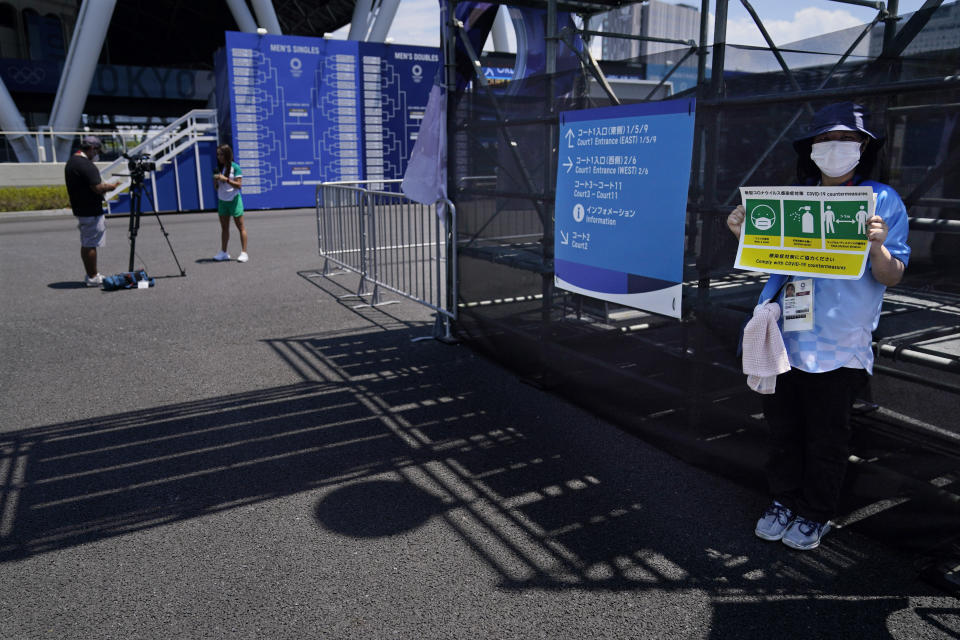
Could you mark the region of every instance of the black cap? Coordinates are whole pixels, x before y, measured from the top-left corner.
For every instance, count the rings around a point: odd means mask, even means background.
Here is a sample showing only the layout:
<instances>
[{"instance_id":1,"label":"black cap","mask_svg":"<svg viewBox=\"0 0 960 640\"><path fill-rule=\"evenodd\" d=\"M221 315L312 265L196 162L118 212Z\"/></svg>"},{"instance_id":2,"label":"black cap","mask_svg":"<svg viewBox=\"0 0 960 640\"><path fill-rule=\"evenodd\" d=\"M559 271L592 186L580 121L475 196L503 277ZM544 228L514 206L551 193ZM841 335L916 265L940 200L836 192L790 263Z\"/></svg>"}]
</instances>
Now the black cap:
<instances>
[{"instance_id":1,"label":"black cap","mask_svg":"<svg viewBox=\"0 0 960 640\"><path fill-rule=\"evenodd\" d=\"M851 102L841 102L825 106L814 114L805 133L794 141L794 148L801 153L812 144L812 139L816 136L829 131L838 130L857 131L866 135L882 144L883 136L873 133L867 126L869 114L862 105Z\"/></svg>"},{"instance_id":2,"label":"black cap","mask_svg":"<svg viewBox=\"0 0 960 640\"><path fill-rule=\"evenodd\" d=\"M101 140L97 137L92 135L88 135L81 138L80 149L88 149L92 148L101 149L102 145Z\"/></svg>"}]
</instances>

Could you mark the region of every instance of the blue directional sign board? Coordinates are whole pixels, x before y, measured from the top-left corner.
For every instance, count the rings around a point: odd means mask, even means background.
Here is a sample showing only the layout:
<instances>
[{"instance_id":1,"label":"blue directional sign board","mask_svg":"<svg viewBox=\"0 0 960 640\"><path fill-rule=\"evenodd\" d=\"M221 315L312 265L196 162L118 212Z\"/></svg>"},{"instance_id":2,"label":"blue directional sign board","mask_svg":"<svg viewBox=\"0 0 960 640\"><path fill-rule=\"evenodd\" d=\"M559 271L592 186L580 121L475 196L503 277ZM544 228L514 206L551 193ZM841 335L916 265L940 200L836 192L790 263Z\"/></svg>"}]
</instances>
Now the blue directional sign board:
<instances>
[{"instance_id":1,"label":"blue directional sign board","mask_svg":"<svg viewBox=\"0 0 960 640\"><path fill-rule=\"evenodd\" d=\"M229 115L234 155L242 170L244 206L249 209L311 206L315 201L316 185L327 181L401 178L418 132L439 60L438 49L302 37L227 32L225 52L216 76L227 80L228 90L217 94L230 102Z\"/></svg>"},{"instance_id":2,"label":"blue directional sign board","mask_svg":"<svg viewBox=\"0 0 960 640\"><path fill-rule=\"evenodd\" d=\"M680 315L687 191L690 177L696 100L683 99L565 112L561 112L555 214L555 284L562 289L679 319Z\"/></svg>"}]
</instances>

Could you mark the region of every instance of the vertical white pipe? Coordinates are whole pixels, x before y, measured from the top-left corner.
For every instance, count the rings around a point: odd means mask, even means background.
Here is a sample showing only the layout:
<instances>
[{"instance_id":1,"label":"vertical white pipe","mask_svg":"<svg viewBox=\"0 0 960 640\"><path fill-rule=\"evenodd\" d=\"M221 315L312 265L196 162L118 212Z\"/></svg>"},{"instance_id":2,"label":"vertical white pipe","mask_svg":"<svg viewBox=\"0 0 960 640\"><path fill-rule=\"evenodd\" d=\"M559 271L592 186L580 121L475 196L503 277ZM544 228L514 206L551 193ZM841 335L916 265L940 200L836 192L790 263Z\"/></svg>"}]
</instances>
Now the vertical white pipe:
<instances>
[{"instance_id":1,"label":"vertical white pipe","mask_svg":"<svg viewBox=\"0 0 960 640\"><path fill-rule=\"evenodd\" d=\"M241 32L256 33L257 25L245 1L246 0L226 0L228 6Z\"/></svg>"},{"instance_id":2,"label":"vertical white pipe","mask_svg":"<svg viewBox=\"0 0 960 640\"><path fill-rule=\"evenodd\" d=\"M509 52L509 44L507 32L507 6L501 5L498 10L493 26L491 34L492 40L493 50L499 52Z\"/></svg>"},{"instance_id":3,"label":"vertical white pipe","mask_svg":"<svg viewBox=\"0 0 960 640\"><path fill-rule=\"evenodd\" d=\"M117 0L84 0L81 6L73 36L71 40L57 92L49 119L50 127L55 131L68 131L76 129L93 80L98 58L103 45ZM61 159L68 157L73 136L55 136L56 158Z\"/></svg>"},{"instance_id":4,"label":"vertical white pipe","mask_svg":"<svg viewBox=\"0 0 960 640\"><path fill-rule=\"evenodd\" d=\"M267 29L268 33L276 35L282 35L282 31L273 6L271 0L252 0L253 8L259 25Z\"/></svg>"},{"instance_id":5,"label":"vertical white pipe","mask_svg":"<svg viewBox=\"0 0 960 640\"><path fill-rule=\"evenodd\" d=\"M9 93L2 79L0 79L0 129L7 131L18 131L23 132L27 131L27 126L15 103ZM7 138L16 155L19 162L37 162L36 149L25 135L8 134Z\"/></svg>"},{"instance_id":6,"label":"vertical white pipe","mask_svg":"<svg viewBox=\"0 0 960 640\"><path fill-rule=\"evenodd\" d=\"M372 27L367 41L380 43L384 42L386 38L395 16L398 9L400 0L381 0L380 7Z\"/></svg>"},{"instance_id":7,"label":"vertical white pipe","mask_svg":"<svg viewBox=\"0 0 960 640\"><path fill-rule=\"evenodd\" d=\"M372 0L356 0L356 1L348 35L348 40L364 41L368 32L370 15L372 8Z\"/></svg>"}]
</instances>

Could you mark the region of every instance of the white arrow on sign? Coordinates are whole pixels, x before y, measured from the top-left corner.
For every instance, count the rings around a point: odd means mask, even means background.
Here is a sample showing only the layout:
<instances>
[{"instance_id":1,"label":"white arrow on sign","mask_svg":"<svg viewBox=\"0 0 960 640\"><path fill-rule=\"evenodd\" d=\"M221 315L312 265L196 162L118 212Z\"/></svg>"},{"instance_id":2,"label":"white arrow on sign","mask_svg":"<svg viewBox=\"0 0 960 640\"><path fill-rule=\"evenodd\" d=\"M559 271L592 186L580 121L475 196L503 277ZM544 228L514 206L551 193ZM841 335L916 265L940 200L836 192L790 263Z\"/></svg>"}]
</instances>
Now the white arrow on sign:
<instances>
[{"instance_id":1,"label":"white arrow on sign","mask_svg":"<svg viewBox=\"0 0 960 640\"><path fill-rule=\"evenodd\" d=\"M565 135L567 139L568 144L568 148L574 148L574 146L571 141L575 136L570 128L569 130L568 128Z\"/></svg>"},{"instance_id":2,"label":"white arrow on sign","mask_svg":"<svg viewBox=\"0 0 960 640\"><path fill-rule=\"evenodd\" d=\"M567 168L566 174L570 172L573 166L573 164L572 160L568 157L566 162L561 165Z\"/></svg>"},{"instance_id":3,"label":"white arrow on sign","mask_svg":"<svg viewBox=\"0 0 960 640\"><path fill-rule=\"evenodd\" d=\"M564 245L568 245L569 243L569 236L561 230L559 230L562 240L561 244Z\"/></svg>"}]
</instances>

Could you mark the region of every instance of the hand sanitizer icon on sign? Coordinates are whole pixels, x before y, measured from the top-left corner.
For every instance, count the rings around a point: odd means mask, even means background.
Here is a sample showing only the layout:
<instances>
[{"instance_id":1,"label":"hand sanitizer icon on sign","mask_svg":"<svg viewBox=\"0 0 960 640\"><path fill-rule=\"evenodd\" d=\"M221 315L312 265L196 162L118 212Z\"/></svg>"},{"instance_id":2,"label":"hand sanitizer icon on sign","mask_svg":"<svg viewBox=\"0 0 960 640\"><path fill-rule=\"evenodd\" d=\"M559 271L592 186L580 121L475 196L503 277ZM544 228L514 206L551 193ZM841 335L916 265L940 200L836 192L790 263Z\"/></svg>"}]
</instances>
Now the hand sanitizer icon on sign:
<instances>
[{"instance_id":1,"label":"hand sanitizer icon on sign","mask_svg":"<svg viewBox=\"0 0 960 640\"><path fill-rule=\"evenodd\" d=\"M753 208L750 214L750 219L753 226L759 230L768 230L772 228L776 222L777 217L775 212L769 205L761 204Z\"/></svg>"},{"instance_id":2,"label":"hand sanitizer icon on sign","mask_svg":"<svg viewBox=\"0 0 960 640\"><path fill-rule=\"evenodd\" d=\"M814 233L814 217L811 211L811 206L808 205L800 208L804 211L801 218L802 233Z\"/></svg>"}]
</instances>

